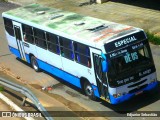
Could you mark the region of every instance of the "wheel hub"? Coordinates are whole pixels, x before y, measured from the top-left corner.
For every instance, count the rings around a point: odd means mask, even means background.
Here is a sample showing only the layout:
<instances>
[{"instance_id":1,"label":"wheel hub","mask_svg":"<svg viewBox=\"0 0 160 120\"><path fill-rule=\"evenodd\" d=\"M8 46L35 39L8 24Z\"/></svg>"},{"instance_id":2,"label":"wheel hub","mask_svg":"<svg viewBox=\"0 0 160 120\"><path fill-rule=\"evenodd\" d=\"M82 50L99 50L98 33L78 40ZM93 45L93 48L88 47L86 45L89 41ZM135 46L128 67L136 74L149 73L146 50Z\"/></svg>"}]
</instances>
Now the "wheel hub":
<instances>
[{"instance_id":1,"label":"wheel hub","mask_svg":"<svg viewBox=\"0 0 160 120\"><path fill-rule=\"evenodd\" d=\"M93 92L92 87L88 85L86 88L86 93L90 96L91 96Z\"/></svg>"},{"instance_id":2,"label":"wheel hub","mask_svg":"<svg viewBox=\"0 0 160 120\"><path fill-rule=\"evenodd\" d=\"M38 70L36 69L38 69L37 64L37 63L34 59L33 61L33 65L34 69Z\"/></svg>"}]
</instances>

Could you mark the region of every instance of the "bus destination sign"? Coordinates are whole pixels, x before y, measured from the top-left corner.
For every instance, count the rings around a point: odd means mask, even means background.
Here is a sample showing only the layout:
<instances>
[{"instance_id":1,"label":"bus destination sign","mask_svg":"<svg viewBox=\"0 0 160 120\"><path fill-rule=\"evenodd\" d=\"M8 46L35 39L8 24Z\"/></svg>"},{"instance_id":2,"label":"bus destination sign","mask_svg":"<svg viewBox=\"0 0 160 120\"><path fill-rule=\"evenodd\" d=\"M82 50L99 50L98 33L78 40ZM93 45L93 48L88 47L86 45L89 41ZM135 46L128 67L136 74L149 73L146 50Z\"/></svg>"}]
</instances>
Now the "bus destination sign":
<instances>
[{"instance_id":1,"label":"bus destination sign","mask_svg":"<svg viewBox=\"0 0 160 120\"><path fill-rule=\"evenodd\" d=\"M140 41L146 39L144 32L140 31L142 32L135 33L128 36L124 37L121 38L106 44L105 45L105 49L107 53L114 51L114 50L122 48L127 45L130 45L138 41Z\"/></svg>"}]
</instances>

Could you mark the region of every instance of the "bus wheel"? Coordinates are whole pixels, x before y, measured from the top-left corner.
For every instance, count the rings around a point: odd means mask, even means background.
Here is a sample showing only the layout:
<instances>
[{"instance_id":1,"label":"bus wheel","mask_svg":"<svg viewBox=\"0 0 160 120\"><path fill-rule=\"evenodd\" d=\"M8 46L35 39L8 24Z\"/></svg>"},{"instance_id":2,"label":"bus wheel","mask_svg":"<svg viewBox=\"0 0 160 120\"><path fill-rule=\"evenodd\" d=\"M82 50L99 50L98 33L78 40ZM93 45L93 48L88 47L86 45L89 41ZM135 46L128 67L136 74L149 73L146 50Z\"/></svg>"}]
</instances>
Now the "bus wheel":
<instances>
[{"instance_id":1,"label":"bus wheel","mask_svg":"<svg viewBox=\"0 0 160 120\"><path fill-rule=\"evenodd\" d=\"M40 69L37 62L36 58L33 56L31 58L31 64L33 69L37 72L41 71L40 70Z\"/></svg>"},{"instance_id":2,"label":"bus wheel","mask_svg":"<svg viewBox=\"0 0 160 120\"><path fill-rule=\"evenodd\" d=\"M90 83L89 82L85 82L84 85L84 89L85 93L90 99L95 100L96 100L96 97L95 97L93 89Z\"/></svg>"}]
</instances>

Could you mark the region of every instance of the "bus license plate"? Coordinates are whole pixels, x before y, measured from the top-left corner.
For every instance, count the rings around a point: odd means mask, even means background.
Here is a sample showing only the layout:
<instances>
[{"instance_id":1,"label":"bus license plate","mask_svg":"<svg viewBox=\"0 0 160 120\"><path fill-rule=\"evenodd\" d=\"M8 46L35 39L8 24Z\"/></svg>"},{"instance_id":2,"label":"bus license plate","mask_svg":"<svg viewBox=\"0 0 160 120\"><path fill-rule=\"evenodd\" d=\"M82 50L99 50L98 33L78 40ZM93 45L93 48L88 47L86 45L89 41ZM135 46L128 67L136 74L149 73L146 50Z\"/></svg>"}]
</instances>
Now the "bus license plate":
<instances>
[{"instance_id":1,"label":"bus license plate","mask_svg":"<svg viewBox=\"0 0 160 120\"><path fill-rule=\"evenodd\" d=\"M138 95L143 93L143 91L138 91L140 92L135 93L135 95Z\"/></svg>"}]
</instances>

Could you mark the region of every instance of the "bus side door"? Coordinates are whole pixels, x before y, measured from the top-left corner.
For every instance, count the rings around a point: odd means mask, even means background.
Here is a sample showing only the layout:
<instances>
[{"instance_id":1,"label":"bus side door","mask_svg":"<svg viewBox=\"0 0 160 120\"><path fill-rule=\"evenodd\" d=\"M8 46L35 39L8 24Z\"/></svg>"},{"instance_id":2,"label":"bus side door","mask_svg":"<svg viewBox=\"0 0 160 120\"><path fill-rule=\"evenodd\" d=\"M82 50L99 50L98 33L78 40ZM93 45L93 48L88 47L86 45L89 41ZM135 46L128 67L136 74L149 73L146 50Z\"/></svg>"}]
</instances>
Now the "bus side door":
<instances>
[{"instance_id":1,"label":"bus side door","mask_svg":"<svg viewBox=\"0 0 160 120\"><path fill-rule=\"evenodd\" d=\"M14 22L13 23L15 35L16 40L18 49L20 53L21 57L21 59L26 61L25 51L24 48L22 36L22 31L21 24L17 22L12 21Z\"/></svg>"},{"instance_id":2,"label":"bus side door","mask_svg":"<svg viewBox=\"0 0 160 120\"><path fill-rule=\"evenodd\" d=\"M100 98L101 98L109 102L108 85L107 81L106 72L105 74L102 70L102 64L101 66L102 61L102 57L100 55L93 53L94 67L95 71L95 75L98 88L100 96Z\"/></svg>"}]
</instances>

